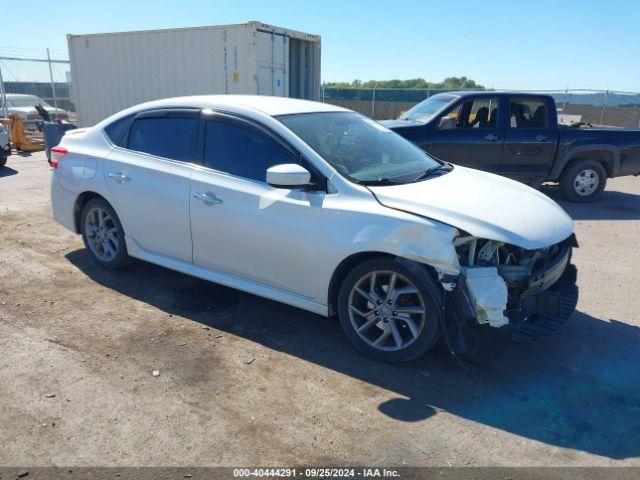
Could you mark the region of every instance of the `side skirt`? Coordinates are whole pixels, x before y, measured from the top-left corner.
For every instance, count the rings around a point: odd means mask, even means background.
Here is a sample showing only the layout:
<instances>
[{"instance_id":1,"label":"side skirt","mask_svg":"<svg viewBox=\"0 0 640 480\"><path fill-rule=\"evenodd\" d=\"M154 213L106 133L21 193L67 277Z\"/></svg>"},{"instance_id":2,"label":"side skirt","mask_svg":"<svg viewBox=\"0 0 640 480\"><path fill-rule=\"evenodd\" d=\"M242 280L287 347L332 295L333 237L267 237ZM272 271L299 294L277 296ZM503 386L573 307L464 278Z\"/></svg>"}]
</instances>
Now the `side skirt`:
<instances>
[{"instance_id":1,"label":"side skirt","mask_svg":"<svg viewBox=\"0 0 640 480\"><path fill-rule=\"evenodd\" d=\"M142 249L131 237L125 237L126 243L129 255L135 258L159 265L172 270L250 293L306 310L324 316L328 316L328 306L314 301L310 298L294 294L259 283L223 273L218 271L207 269L166 256L152 253Z\"/></svg>"}]
</instances>

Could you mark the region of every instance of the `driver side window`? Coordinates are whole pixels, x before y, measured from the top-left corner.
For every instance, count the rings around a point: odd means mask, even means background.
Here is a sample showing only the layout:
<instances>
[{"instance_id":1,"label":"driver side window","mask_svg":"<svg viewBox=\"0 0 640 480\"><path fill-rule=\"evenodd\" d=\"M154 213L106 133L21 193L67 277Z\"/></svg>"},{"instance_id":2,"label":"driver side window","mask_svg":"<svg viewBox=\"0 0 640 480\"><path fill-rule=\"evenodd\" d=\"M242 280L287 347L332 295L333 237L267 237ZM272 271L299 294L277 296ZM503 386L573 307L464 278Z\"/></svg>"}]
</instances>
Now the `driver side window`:
<instances>
[{"instance_id":1,"label":"driver side window","mask_svg":"<svg viewBox=\"0 0 640 480\"><path fill-rule=\"evenodd\" d=\"M481 129L494 128L497 126L498 104L498 97L485 97L481 97L469 100L458 105L440 119L438 126L438 130L467 129Z\"/></svg>"},{"instance_id":2,"label":"driver side window","mask_svg":"<svg viewBox=\"0 0 640 480\"><path fill-rule=\"evenodd\" d=\"M210 168L244 178L265 182L267 169L277 164L299 163L297 157L288 149L260 130L248 124L215 120L208 120L205 125L204 164Z\"/></svg>"}]
</instances>

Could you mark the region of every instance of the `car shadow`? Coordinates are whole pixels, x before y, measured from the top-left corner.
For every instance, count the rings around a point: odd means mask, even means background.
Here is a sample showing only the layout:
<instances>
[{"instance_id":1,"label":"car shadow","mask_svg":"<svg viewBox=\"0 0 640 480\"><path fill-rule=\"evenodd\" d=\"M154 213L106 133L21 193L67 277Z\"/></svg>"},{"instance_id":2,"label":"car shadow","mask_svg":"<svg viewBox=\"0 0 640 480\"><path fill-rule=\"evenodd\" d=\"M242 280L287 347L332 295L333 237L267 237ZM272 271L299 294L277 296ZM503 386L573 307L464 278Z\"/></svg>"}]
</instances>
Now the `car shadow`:
<instances>
[{"instance_id":1,"label":"car shadow","mask_svg":"<svg viewBox=\"0 0 640 480\"><path fill-rule=\"evenodd\" d=\"M605 190L600 198L594 202L586 203L580 203L568 202L563 199L557 186L544 186L540 190L545 194L561 205L574 220L636 220L640 219L640 195L622 192Z\"/></svg>"},{"instance_id":2,"label":"car shadow","mask_svg":"<svg viewBox=\"0 0 640 480\"><path fill-rule=\"evenodd\" d=\"M6 166L2 167L0 167L0 178L15 175L19 173L18 171L10 167Z\"/></svg>"},{"instance_id":3,"label":"car shadow","mask_svg":"<svg viewBox=\"0 0 640 480\"><path fill-rule=\"evenodd\" d=\"M614 320L605 321L577 311L561 332L527 345L512 345L505 331L480 329L481 350L473 357L454 360L441 345L419 360L407 364L385 365L365 358L350 347L337 321L139 261L122 272L105 271L95 265L86 250L76 250L67 255L68 260L95 282L166 312L248 339L266 347L360 380L394 393L397 397L379 405L380 412L401 422L417 422L428 418L440 410L529 439L555 446L587 452L614 459L637 457L640 453L640 343L640 328Z\"/></svg>"}]
</instances>

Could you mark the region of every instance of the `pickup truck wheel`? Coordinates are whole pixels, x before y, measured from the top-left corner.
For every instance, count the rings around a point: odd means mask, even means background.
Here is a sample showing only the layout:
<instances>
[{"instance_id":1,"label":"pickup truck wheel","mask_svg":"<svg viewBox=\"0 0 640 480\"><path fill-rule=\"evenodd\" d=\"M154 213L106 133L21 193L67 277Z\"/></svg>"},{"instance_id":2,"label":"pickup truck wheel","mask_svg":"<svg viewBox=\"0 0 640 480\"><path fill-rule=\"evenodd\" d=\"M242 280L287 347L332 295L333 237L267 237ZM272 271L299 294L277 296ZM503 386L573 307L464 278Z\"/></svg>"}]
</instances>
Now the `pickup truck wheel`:
<instances>
[{"instance_id":1,"label":"pickup truck wheel","mask_svg":"<svg viewBox=\"0 0 640 480\"><path fill-rule=\"evenodd\" d=\"M606 185L607 174L602 164L595 160L578 160L571 163L562 174L560 180L560 190L565 199L574 202L587 202L592 201L601 195Z\"/></svg>"},{"instance_id":2,"label":"pickup truck wheel","mask_svg":"<svg viewBox=\"0 0 640 480\"><path fill-rule=\"evenodd\" d=\"M115 212L108 202L100 198L94 198L84 206L81 216L81 232L84 243L96 263L104 268L112 270L119 269L131 263L131 257L128 256L123 228Z\"/></svg>"},{"instance_id":3,"label":"pickup truck wheel","mask_svg":"<svg viewBox=\"0 0 640 480\"><path fill-rule=\"evenodd\" d=\"M385 362L400 362L413 360L427 352L438 340L440 333L440 317L442 310L438 288L424 267L405 260L381 258L365 261L348 274L339 290L338 309L341 325L349 341L360 351L374 360Z\"/></svg>"}]
</instances>

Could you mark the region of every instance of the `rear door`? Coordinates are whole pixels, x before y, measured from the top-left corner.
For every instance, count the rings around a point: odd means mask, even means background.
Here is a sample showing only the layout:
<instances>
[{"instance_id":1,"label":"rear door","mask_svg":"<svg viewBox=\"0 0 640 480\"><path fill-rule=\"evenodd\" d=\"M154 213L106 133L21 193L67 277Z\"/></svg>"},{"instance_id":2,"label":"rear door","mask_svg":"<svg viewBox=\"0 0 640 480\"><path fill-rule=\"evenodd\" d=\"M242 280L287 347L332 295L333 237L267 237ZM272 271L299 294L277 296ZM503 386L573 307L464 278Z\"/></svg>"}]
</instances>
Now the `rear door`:
<instances>
[{"instance_id":1,"label":"rear door","mask_svg":"<svg viewBox=\"0 0 640 480\"><path fill-rule=\"evenodd\" d=\"M512 177L519 178L545 179L555 158L558 140L558 133L553 102L546 97L526 96L511 96L508 100L508 106L507 110L509 117L506 124L503 163L499 173Z\"/></svg>"},{"instance_id":2,"label":"rear door","mask_svg":"<svg viewBox=\"0 0 640 480\"><path fill-rule=\"evenodd\" d=\"M189 182L193 169L199 115L198 110L164 109L140 113L133 120L123 140L123 147L115 146L105 162L105 180L119 216L128 237L136 242L139 247L149 252L164 255L188 262L192 262L192 252L189 213Z\"/></svg>"},{"instance_id":3,"label":"rear door","mask_svg":"<svg viewBox=\"0 0 640 480\"><path fill-rule=\"evenodd\" d=\"M433 122L431 139L428 145L423 146L427 152L440 159L456 164L489 171L497 171L502 161L502 153L504 137L503 128L500 119L500 98L496 96L479 96L477 97L464 97L457 103Z\"/></svg>"}]
</instances>

